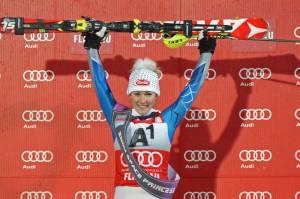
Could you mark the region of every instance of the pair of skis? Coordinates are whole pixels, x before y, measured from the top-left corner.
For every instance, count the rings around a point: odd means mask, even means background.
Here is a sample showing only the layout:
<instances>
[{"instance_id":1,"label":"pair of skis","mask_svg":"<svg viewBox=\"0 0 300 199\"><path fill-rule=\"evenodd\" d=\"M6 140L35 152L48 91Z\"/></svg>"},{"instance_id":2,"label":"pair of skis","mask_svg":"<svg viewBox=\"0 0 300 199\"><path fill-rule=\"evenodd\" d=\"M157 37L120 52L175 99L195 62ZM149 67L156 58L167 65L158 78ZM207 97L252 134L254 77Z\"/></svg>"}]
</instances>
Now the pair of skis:
<instances>
[{"instance_id":1,"label":"pair of skis","mask_svg":"<svg viewBox=\"0 0 300 199\"><path fill-rule=\"evenodd\" d=\"M138 34L142 32L161 33L168 35L181 34L188 38L196 37L199 33L199 31L205 31L208 36L218 39L252 40L259 41L291 42L300 42L296 40L278 39L272 39L266 38L270 29L269 25L266 20L259 18L224 19L212 20L200 20L192 21L194 20L172 21L141 21L136 19L131 21L126 21L106 22L83 17L83 18L75 20L56 20L34 19L30 19L19 17L3 17L1 20L1 24L0 31L5 33L8 32L13 32L18 35L21 35L29 32L42 33L53 32L57 33L70 32L95 32L100 30L104 25L108 31L119 32L126 32Z\"/></svg>"}]
</instances>

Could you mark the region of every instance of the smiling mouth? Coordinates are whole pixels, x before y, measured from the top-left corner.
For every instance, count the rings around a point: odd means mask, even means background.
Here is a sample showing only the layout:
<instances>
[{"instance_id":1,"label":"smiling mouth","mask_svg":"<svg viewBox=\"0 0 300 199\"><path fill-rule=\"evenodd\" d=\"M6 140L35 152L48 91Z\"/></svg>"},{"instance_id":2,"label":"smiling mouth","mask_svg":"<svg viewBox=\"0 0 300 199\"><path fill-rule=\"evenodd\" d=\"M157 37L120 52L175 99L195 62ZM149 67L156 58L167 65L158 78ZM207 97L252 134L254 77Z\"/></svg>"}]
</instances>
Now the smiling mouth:
<instances>
[{"instance_id":1,"label":"smiling mouth","mask_svg":"<svg viewBox=\"0 0 300 199\"><path fill-rule=\"evenodd\" d=\"M146 105L140 105L137 107L142 108L148 108L148 106Z\"/></svg>"}]
</instances>

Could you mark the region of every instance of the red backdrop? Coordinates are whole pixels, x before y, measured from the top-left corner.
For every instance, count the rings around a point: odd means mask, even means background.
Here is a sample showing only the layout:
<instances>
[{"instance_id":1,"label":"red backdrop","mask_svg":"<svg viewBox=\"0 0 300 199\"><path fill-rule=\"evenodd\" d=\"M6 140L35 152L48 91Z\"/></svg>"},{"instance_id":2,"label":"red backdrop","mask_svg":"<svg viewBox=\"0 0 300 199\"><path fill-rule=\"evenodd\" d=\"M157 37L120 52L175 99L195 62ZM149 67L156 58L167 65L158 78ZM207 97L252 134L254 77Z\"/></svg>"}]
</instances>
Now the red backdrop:
<instances>
[{"instance_id":1,"label":"red backdrop","mask_svg":"<svg viewBox=\"0 0 300 199\"><path fill-rule=\"evenodd\" d=\"M192 109L188 114L176 134L172 150L171 162L181 175L182 180L176 193L176 198L240 199L271 198L300 198L300 68L300 45L289 43L275 43L219 40L207 80ZM31 35L17 36L10 34L2 34L0 38L0 119L0 198L113 198L114 156L110 131L98 104L88 69L87 59L80 34L65 34ZM203 2L194 0L155 1L105 0L26 1L2 0L0 10L2 16L21 16L29 18L76 19L82 16L90 16L103 21L142 19L147 20L211 19L244 17L262 17L268 19L272 27L271 37L279 38L300 39L300 2L295 0L277 1L256 1L216 0ZM191 75L192 70L198 58L197 41L191 41L185 46L175 50L167 48L163 45L160 34L133 36L127 33L113 33L102 47L101 56L107 71L108 81L116 98L121 102L129 104L126 94L128 71L135 59L141 57L149 57L157 61L164 73L161 83L162 94L157 108L162 109L172 102L184 87Z\"/></svg>"}]
</instances>

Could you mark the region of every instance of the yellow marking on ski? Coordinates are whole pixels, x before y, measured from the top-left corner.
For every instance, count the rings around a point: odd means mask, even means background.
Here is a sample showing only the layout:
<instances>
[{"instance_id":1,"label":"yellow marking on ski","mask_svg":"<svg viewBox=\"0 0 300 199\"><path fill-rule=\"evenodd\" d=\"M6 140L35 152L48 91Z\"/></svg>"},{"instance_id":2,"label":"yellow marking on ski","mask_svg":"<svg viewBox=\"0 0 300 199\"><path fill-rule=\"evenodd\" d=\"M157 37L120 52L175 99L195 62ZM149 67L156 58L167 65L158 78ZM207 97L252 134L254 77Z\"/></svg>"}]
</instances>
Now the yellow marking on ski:
<instances>
[{"instance_id":1,"label":"yellow marking on ski","mask_svg":"<svg viewBox=\"0 0 300 199\"><path fill-rule=\"evenodd\" d=\"M138 19L135 19L133 20L134 24L135 27L133 31L134 34L139 34L142 30L137 26L142 22Z\"/></svg>"},{"instance_id":2,"label":"yellow marking on ski","mask_svg":"<svg viewBox=\"0 0 300 199\"><path fill-rule=\"evenodd\" d=\"M80 20L76 20L76 26L75 30L78 31L86 31L87 25L88 27L88 22L84 19L78 19Z\"/></svg>"}]
</instances>

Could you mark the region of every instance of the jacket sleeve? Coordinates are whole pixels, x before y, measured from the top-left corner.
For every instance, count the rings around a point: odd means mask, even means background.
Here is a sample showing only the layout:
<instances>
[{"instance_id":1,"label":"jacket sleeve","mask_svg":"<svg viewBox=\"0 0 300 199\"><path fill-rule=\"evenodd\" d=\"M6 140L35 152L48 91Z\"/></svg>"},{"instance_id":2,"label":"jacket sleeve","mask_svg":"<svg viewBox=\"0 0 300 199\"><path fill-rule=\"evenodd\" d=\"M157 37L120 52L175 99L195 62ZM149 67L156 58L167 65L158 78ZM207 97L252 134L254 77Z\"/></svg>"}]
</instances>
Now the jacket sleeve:
<instances>
[{"instance_id":1,"label":"jacket sleeve","mask_svg":"<svg viewBox=\"0 0 300 199\"><path fill-rule=\"evenodd\" d=\"M207 52L206 53L202 53L200 58L194 70L191 78L189 82L184 89L180 94L176 101L163 111L162 114L163 117L165 122L167 122L168 126L169 139L172 142L175 131L179 124L180 124L186 113L190 108L202 86L204 81L211 61L212 55L211 53Z\"/></svg>"},{"instance_id":2,"label":"jacket sleeve","mask_svg":"<svg viewBox=\"0 0 300 199\"><path fill-rule=\"evenodd\" d=\"M103 66L100 59L98 50L94 49L90 49L86 52L88 52L88 59L89 65L91 72L94 85L97 94L98 100L100 104L106 118L111 128L112 129L113 129L112 122L112 113L113 109L116 104L116 101L106 80L106 77Z\"/></svg>"}]
</instances>

